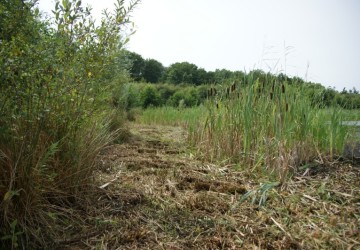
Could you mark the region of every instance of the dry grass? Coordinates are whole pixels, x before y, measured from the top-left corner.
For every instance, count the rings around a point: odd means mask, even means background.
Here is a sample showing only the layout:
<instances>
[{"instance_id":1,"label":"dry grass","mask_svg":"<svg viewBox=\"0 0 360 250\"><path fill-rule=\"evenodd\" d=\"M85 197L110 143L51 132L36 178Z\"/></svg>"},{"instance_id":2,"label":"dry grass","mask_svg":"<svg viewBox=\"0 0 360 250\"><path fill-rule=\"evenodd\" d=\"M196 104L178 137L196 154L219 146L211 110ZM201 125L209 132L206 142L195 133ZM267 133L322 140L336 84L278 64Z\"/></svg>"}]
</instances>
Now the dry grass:
<instances>
[{"instance_id":1,"label":"dry grass","mask_svg":"<svg viewBox=\"0 0 360 250\"><path fill-rule=\"evenodd\" d=\"M238 171L236 166L210 163L195 158L184 144L185 136L181 128L139 125L132 125L134 134L129 143L111 146L104 150L99 160L98 177L99 192L90 210L83 214L84 225L78 229L76 236L68 237L58 241L58 247L72 249L84 248L89 249L360 249L360 164L352 162L336 162L326 166L319 164L310 165L296 174L284 186L268 183L266 176L257 176L249 171Z\"/></svg>"}]
</instances>

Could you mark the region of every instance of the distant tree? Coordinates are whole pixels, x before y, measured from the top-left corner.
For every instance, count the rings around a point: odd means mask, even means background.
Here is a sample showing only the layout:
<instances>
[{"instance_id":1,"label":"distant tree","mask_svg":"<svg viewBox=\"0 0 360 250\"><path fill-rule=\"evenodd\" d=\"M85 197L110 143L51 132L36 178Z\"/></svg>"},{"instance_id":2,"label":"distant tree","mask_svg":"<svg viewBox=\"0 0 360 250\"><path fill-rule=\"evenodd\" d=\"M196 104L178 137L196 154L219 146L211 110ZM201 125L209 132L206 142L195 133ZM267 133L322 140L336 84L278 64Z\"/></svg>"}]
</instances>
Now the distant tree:
<instances>
[{"instance_id":1,"label":"distant tree","mask_svg":"<svg viewBox=\"0 0 360 250\"><path fill-rule=\"evenodd\" d=\"M202 84L209 83L208 75L206 71L207 70L205 70L201 68L200 67L197 71L196 78L197 76L196 83L197 85Z\"/></svg>"},{"instance_id":2,"label":"distant tree","mask_svg":"<svg viewBox=\"0 0 360 250\"><path fill-rule=\"evenodd\" d=\"M207 82L210 83L215 83L216 82L215 79L215 72L211 71L208 71L207 74Z\"/></svg>"},{"instance_id":3,"label":"distant tree","mask_svg":"<svg viewBox=\"0 0 360 250\"><path fill-rule=\"evenodd\" d=\"M199 80L197 74L198 67L194 64L193 64L186 62L185 62L171 64L167 71L167 82L174 84L186 83L195 84L199 84Z\"/></svg>"},{"instance_id":4,"label":"distant tree","mask_svg":"<svg viewBox=\"0 0 360 250\"><path fill-rule=\"evenodd\" d=\"M143 72L143 77L146 82L155 83L161 82L160 81L164 72L164 67L161 63L156 60L152 59L147 59L144 64L145 64Z\"/></svg>"},{"instance_id":5,"label":"distant tree","mask_svg":"<svg viewBox=\"0 0 360 250\"><path fill-rule=\"evenodd\" d=\"M296 76L292 78L292 83L301 84L305 83L304 82L304 80L302 78L298 77L297 78Z\"/></svg>"},{"instance_id":6,"label":"distant tree","mask_svg":"<svg viewBox=\"0 0 360 250\"><path fill-rule=\"evenodd\" d=\"M333 105L336 95L336 91L333 89L329 88L322 90L322 104L327 107L331 106L332 103Z\"/></svg>"},{"instance_id":7,"label":"distant tree","mask_svg":"<svg viewBox=\"0 0 360 250\"><path fill-rule=\"evenodd\" d=\"M215 83L221 84L219 83L225 82L223 81L229 79L233 77L233 72L229 70L225 69L216 69L214 73L214 77Z\"/></svg>"},{"instance_id":8,"label":"distant tree","mask_svg":"<svg viewBox=\"0 0 360 250\"><path fill-rule=\"evenodd\" d=\"M244 72L240 71L234 71L233 74L233 78L236 79L240 80L244 79L244 78L246 74Z\"/></svg>"},{"instance_id":9,"label":"distant tree","mask_svg":"<svg viewBox=\"0 0 360 250\"><path fill-rule=\"evenodd\" d=\"M285 82L284 81L290 82L291 80L286 74L282 73L280 73L277 78L279 78L277 79L281 82Z\"/></svg>"},{"instance_id":10,"label":"distant tree","mask_svg":"<svg viewBox=\"0 0 360 250\"><path fill-rule=\"evenodd\" d=\"M145 66L145 61L142 57L142 56L134 52L130 52L130 50L127 55L127 58L130 64L129 71L129 73L132 79L136 81L138 81L142 80L144 72Z\"/></svg>"}]
</instances>

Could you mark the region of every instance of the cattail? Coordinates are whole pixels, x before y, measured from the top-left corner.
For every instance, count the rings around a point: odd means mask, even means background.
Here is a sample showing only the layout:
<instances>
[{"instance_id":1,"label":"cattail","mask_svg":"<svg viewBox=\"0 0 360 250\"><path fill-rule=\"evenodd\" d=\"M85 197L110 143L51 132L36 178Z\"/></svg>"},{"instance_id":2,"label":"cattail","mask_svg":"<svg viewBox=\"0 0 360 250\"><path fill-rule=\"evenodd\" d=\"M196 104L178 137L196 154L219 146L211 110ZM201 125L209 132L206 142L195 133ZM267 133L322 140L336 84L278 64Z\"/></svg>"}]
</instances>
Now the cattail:
<instances>
[{"instance_id":1,"label":"cattail","mask_svg":"<svg viewBox=\"0 0 360 250\"><path fill-rule=\"evenodd\" d=\"M288 104L288 103L286 103L286 112L288 112L288 107L289 109Z\"/></svg>"},{"instance_id":2,"label":"cattail","mask_svg":"<svg viewBox=\"0 0 360 250\"><path fill-rule=\"evenodd\" d=\"M209 92L209 96L215 96L216 94L216 89L214 88L210 88Z\"/></svg>"},{"instance_id":3,"label":"cattail","mask_svg":"<svg viewBox=\"0 0 360 250\"><path fill-rule=\"evenodd\" d=\"M219 104L217 102L216 105L217 109L219 109Z\"/></svg>"},{"instance_id":4,"label":"cattail","mask_svg":"<svg viewBox=\"0 0 360 250\"><path fill-rule=\"evenodd\" d=\"M236 89L235 81L231 87L231 92L234 92Z\"/></svg>"},{"instance_id":5,"label":"cattail","mask_svg":"<svg viewBox=\"0 0 360 250\"><path fill-rule=\"evenodd\" d=\"M272 92L274 92L275 88L275 83L273 83L272 88Z\"/></svg>"},{"instance_id":6,"label":"cattail","mask_svg":"<svg viewBox=\"0 0 360 250\"><path fill-rule=\"evenodd\" d=\"M271 91L270 95L270 99L273 100L273 93Z\"/></svg>"},{"instance_id":7,"label":"cattail","mask_svg":"<svg viewBox=\"0 0 360 250\"><path fill-rule=\"evenodd\" d=\"M282 93L285 93L285 87L283 83L282 84Z\"/></svg>"}]
</instances>

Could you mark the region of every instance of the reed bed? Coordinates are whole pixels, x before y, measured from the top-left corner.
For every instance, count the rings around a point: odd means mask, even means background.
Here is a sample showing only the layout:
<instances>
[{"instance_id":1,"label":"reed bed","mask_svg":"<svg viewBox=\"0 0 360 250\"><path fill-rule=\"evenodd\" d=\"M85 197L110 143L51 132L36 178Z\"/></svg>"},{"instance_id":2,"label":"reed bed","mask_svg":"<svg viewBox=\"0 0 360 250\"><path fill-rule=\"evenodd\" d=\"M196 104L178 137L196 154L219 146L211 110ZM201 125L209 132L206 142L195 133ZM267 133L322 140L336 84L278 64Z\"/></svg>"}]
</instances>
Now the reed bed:
<instances>
[{"instance_id":1,"label":"reed bed","mask_svg":"<svg viewBox=\"0 0 360 250\"><path fill-rule=\"evenodd\" d=\"M327 112L323 112L320 106L312 104L306 96L302 85L294 83L290 85L286 81L282 82L272 78L259 79L250 74L240 81L221 91L209 91L209 98L206 104L208 115L204 122L200 121L195 126L190 128L189 141L210 160L224 160L254 171L265 171L281 181L285 181L286 177L300 166L315 160L322 161L331 161L341 155L348 132L346 127L340 125L343 119L341 110L337 108L331 108Z\"/></svg>"}]
</instances>

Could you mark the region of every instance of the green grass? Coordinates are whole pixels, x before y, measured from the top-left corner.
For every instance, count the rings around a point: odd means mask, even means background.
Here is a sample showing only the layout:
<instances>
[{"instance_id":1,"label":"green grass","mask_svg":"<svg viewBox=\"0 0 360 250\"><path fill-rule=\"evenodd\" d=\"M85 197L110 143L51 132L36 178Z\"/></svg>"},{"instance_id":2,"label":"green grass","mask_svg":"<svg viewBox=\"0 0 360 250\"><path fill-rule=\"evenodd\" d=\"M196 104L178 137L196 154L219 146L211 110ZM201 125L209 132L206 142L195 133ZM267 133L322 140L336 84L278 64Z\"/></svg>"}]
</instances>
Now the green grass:
<instances>
[{"instance_id":1,"label":"green grass","mask_svg":"<svg viewBox=\"0 0 360 250\"><path fill-rule=\"evenodd\" d=\"M340 112L342 117L344 121L360 121L360 109L339 109L339 113ZM327 119L330 119L332 112L333 109L329 108L325 109L319 110L319 112L323 112Z\"/></svg>"},{"instance_id":2,"label":"green grass","mask_svg":"<svg viewBox=\"0 0 360 250\"><path fill-rule=\"evenodd\" d=\"M200 120L204 118L206 113L207 113L207 109L203 106L199 106L191 108L177 108L166 106L165 107L155 108L149 108L142 111L142 113L137 120L139 123L146 124L155 124L177 126L190 126L196 123Z\"/></svg>"}]
</instances>

